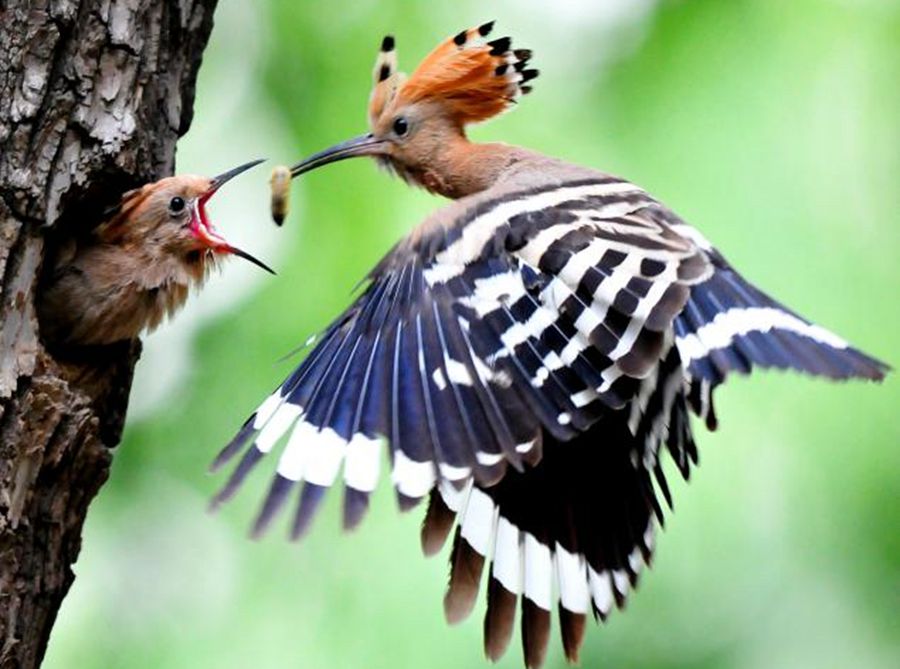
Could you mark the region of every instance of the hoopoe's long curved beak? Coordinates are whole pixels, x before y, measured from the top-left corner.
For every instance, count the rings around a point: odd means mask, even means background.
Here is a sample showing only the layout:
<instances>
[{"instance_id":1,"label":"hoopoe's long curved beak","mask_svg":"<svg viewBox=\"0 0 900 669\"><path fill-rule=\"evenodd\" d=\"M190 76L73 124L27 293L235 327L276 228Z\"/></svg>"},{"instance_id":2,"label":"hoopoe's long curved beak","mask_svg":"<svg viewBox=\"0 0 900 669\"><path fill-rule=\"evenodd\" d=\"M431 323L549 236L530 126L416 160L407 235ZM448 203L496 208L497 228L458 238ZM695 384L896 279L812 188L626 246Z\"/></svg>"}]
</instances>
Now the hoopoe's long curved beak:
<instances>
[{"instance_id":1,"label":"hoopoe's long curved beak","mask_svg":"<svg viewBox=\"0 0 900 669\"><path fill-rule=\"evenodd\" d=\"M376 138L370 132L335 145L312 155L293 166L290 171L293 178L327 164L353 157L362 156L374 156L384 154L387 142Z\"/></svg>"},{"instance_id":2,"label":"hoopoe's long curved beak","mask_svg":"<svg viewBox=\"0 0 900 669\"><path fill-rule=\"evenodd\" d=\"M265 159L257 159L243 164L210 179L210 186L195 201L191 219L190 229L193 235L206 247L216 252L230 254L242 258L275 275L275 271L255 257L230 243L215 230L208 218L205 208L205 204L218 190L222 185L243 172L263 162Z\"/></svg>"}]
</instances>

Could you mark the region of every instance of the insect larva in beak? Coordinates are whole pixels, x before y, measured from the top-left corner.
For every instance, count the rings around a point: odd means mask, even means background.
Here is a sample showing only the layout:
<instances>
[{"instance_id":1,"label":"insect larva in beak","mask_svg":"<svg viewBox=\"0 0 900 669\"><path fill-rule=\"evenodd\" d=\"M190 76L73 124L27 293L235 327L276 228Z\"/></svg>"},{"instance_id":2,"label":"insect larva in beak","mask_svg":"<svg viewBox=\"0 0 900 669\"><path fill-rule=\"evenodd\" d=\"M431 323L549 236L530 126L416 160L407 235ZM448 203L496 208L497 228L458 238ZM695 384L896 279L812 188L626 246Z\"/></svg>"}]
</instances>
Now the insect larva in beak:
<instances>
[{"instance_id":1,"label":"insect larva in beak","mask_svg":"<svg viewBox=\"0 0 900 669\"><path fill-rule=\"evenodd\" d=\"M291 176L290 169L285 166L276 166L273 170L270 177L271 197L271 212L273 220L276 224L280 226L287 215L289 208L289 195Z\"/></svg>"}]
</instances>

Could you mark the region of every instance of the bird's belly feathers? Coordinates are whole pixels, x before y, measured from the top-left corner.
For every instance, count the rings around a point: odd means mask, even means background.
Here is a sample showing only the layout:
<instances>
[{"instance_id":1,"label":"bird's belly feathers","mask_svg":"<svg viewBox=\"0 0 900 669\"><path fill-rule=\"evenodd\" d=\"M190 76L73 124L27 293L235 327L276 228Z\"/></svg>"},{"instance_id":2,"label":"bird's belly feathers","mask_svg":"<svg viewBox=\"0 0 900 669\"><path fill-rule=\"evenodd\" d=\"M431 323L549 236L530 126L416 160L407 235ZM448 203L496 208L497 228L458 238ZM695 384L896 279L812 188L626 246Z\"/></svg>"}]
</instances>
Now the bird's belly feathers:
<instances>
[{"instance_id":1,"label":"bird's belly feathers","mask_svg":"<svg viewBox=\"0 0 900 669\"><path fill-rule=\"evenodd\" d=\"M98 282L83 272L73 269L45 289L39 307L43 337L47 340L59 344L101 345L138 337L144 330L152 330L160 324L166 316L174 314L184 303L188 295L188 285L170 281L157 287L148 288L133 283L114 285Z\"/></svg>"}]
</instances>

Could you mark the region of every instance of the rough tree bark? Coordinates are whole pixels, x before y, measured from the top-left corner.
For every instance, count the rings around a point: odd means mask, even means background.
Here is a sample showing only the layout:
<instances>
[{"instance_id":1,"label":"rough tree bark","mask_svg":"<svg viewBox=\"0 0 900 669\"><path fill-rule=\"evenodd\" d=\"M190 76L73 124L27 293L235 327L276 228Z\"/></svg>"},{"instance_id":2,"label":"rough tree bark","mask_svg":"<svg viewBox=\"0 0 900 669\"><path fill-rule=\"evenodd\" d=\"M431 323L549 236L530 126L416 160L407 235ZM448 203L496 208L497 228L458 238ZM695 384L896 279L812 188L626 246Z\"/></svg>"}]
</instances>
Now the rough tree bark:
<instances>
[{"instance_id":1,"label":"rough tree bark","mask_svg":"<svg viewBox=\"0 0 900 669\"><path fill-rule=\"evenodd\" d=\"M71 567L79 552L81 531L88 505L108 475L112 448L119 442L139 342L66 357L46 351L42 345L33 302L49 237L85 224L126 188L172 173L176 141L191 123L196 75L211 28L216 0L0 0L0 667L34 667L42 660L57 611L74 578Z\"/></svg>"}]
</instances>

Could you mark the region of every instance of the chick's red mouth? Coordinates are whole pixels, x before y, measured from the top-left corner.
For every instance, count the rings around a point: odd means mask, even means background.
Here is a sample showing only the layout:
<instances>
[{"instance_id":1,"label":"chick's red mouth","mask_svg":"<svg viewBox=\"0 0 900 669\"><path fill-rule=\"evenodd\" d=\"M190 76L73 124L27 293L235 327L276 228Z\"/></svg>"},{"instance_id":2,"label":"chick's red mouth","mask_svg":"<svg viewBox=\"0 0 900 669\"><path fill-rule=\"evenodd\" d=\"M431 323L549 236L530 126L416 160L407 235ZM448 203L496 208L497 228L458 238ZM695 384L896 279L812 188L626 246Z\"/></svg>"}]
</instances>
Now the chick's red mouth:
<instances>
[{"instance_id":1,"label":"chick's red mouth","mask_svg":"<svg viewBox=\"0 0 900 669\"><path fill-rule=\"evenodd\" d=\"M244 259L274 275L274 271L264 263L245 251L230 244L214 228L208 219L204 204L215 191L215 188L195 200L193 205L189 230L202 247L217 253L227 253Z\"/></svg>"},{"instance_id":2,"label":"chick's red mouth","mask_svg":"<svg viewBox=\"0 0 900 669\"><path fill-rule=\"evenodd\" d=\"M216 251L225 252L229 252L231 248L230 244L217 232L209 221L204 205L208 197L200 197L195 201L190 225L190 231L194 236L203 246Z\"/></svg>"},{"instance_id":3,"label":"chick's red mouth","mask_svg":"<svg viewBox=\"0 0 900 669\"><path fill-rule=\"evenodd\" d=\"M235 176L260 163L262 160L253 160L209 180L209 186L206 191L194 200L191 209L191 219L189 225L189 230L201 247L217 253L230 254L244 259L274 275L276 273L264 263L245 251L230 244L214 228L208 218L205 205L221 186Z\"/></svg>"}]
</instances>

